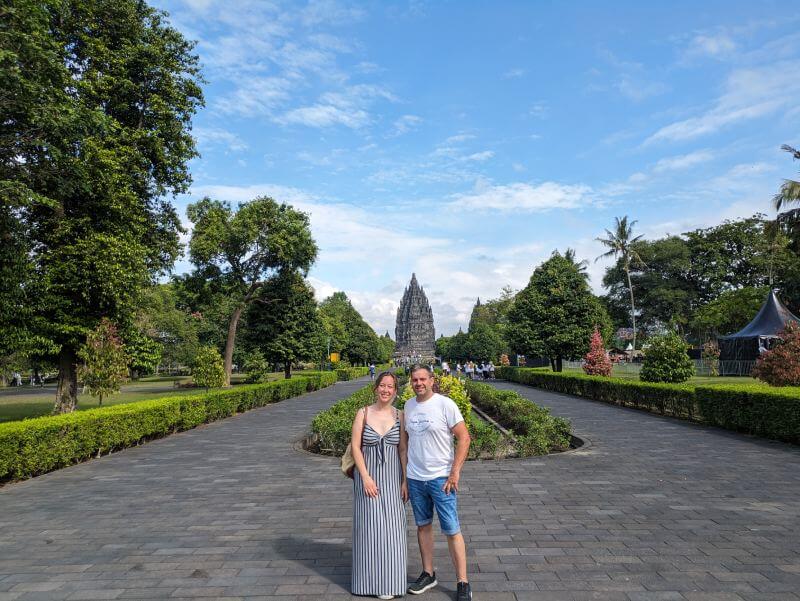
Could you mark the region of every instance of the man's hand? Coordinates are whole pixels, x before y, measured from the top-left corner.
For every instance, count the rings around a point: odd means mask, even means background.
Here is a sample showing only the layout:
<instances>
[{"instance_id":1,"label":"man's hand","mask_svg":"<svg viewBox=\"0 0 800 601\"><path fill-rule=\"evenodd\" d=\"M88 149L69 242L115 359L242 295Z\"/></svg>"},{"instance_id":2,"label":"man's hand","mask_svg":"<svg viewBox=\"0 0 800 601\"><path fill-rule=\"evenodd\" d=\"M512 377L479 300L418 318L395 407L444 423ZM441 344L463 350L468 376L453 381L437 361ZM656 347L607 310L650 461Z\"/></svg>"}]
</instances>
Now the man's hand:
<instances>
[{"instance_id":1,"label":"man's hand","mask_svg":"<svg viewBox=\"0 0 800 601\"><path fill-rule=\"evenodd\" d=\"M443 487L444 492L449 495L451 491L458 492L458 486L460 475L458 472L451 472L446 481Z\"/></svg>"},{"instance_id":2,"label":"man's hand","mask_svg":"<svg viewBox=\"0 0 800 601\"><path fill-rule=\"evenodd\" d=\"M401 497L403 501L403 502L407 502L409 498L408 487L407 481L403 481L401 485Z\"/></svg>"}]
</instances>

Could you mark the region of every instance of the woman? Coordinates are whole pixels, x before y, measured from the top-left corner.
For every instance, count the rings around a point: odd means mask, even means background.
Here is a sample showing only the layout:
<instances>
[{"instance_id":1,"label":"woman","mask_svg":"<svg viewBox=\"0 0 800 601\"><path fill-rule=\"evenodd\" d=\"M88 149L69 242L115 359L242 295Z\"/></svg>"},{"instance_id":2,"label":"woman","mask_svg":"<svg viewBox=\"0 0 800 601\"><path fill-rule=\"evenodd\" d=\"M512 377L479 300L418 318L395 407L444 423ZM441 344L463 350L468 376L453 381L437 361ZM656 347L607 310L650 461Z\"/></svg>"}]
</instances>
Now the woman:
<instances>
[{"instance_id":1,"label":"woman","mask_svg":"<svg viewBox=\"0 0 800 601\"><path fill-rule=\"evenodd\" d=\"M405 502L408 498L406 475L407 454L402 415L393 405L398 389L397 377L392 372L382 372L374 383L375 403L359 410L352 425L352 452L355 463L354 484L353 550L351 592L356 595L372 595L382 599L388 599L405 594L407 587L407 559Z\"/></svg>"}]
</instances>

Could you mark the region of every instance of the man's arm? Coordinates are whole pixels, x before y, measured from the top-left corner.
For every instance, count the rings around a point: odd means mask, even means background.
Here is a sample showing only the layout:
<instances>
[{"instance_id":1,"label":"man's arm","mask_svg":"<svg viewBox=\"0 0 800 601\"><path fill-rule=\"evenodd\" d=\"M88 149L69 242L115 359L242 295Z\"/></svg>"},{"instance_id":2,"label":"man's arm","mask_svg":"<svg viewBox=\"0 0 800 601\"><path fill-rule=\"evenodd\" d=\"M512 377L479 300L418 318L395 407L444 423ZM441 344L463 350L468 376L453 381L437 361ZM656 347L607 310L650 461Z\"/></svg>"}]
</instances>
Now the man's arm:
<instances>
[{"instance_id":1,"label":"man's arm","mask_svg":"<svg viewBox=\"0 0 800 601\"><path fill-rule=\"evenodd\" d=\"M465 422L461 421L450 429L457 441L453 465L449 476L443 488L446 494L450 493L451 489L457 492L460 476L461 469L467 457L471 439Z\"/></svg>"}]
</instances>

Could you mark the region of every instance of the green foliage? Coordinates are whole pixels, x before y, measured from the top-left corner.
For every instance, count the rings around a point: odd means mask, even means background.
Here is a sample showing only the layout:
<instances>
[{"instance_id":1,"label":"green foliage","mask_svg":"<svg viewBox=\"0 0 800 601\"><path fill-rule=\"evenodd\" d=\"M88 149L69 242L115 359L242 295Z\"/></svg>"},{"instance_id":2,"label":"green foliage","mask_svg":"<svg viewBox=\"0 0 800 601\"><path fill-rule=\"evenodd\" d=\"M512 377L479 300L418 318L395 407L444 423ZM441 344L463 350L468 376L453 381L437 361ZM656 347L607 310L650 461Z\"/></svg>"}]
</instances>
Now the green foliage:
<instances>
[{"instance_id":1,"label":"green foliage","mask_svg":"<svg viewBox=\"0 0 800 601\"><path fill-rule=\"evenodd\" d=\"M688 346L676 333L672 332L663 335L651 337L649 341L649 347L645 352L643 365L640 374L640 380L647 382L681 383L688 380L695 374L694 363L687 354Z\"/></svg>"},{"instance_id":2,"label":"green foliage","mask_svg":"<svg viewBox=\"0 0 800 601\"><path fill-rule=\"evenodd\" d=\"M363 377L369 374L369 367L351 367L349 368L339 368L334 370L337 376L338 381L347 381Z\"/></svg>"},{"instance_id":3,"label":"green foliage","mask_svg":"<svg viewBox=\"0 0 800 601\"><path fill-rule=\"evenodd\" d=\"M471 405L468 393L463 381L455 376L450 376L436 375L436 381L439 391L439 393L452 399L458 407L467 424L472 423ZM416 395L415 394L409 382L400 392L398 396L397 407L402 410L407 400Z\"/></svg>"},{"instance_id":4,"label":"green foliage","mask_svg":"<svg viewBox=\"0 0 800 601\"><path fill-rule=\"evenodd\" d=\"M552 416L549 410L535 404L512 391L499 390L493 386L473 381L466 381L466 388L472 402L505 427L513 431L515 440L514 445L518 456L528 456L545 454L558 450L564 450L570 447L571 426L569 420Z\"/></svg>"},{"instance_id":5,"label":"green foliage","mask_svg":"<svg viewBox=\"0 0 800 601\"><path fill-rule=\"evenodd\" d=\"M244 370L247 375L247 382L252 383L266 382L271 372L270 365L259 350L253 350L246 355L243 365Z\"/></svg>"},{"instance_id":6,"label":"green foliage","mask_svg":"<svg viewBox=\"0 0 800 601\"><path fill-rule=\"evenodd\" d=\"M89 333L85 344L80 350L78 354L84 363L80 370L80 375L91 396L97 396L101 405L104 396L119 392L122 383L127 379L129 360L125 353L121 339L118 335L116 327L110 320L103 318L95 329Z\"/></svg>"},{"instance_id":7,"label":"green foliage","mask_svg":"<svg viewBox=\"0 0 800 601\"><path fill-rule=\"evenodd\" d=\"M320 304L320 316L325 332L325 336L330 339L330 351L341 353L342 357L352 364L365 363L372 361L385 361L389 359L386 355L389 345L386 341L381 342L375 332L365 321L353 306L344 292L336 292Z\"/></svg>"},{"instance_id":8,"label":"green foliage","mask_svg":"<svg viewBox=\"0 0 800 601\"><path fill-rule=\"evenodd\" d=\"M672 384L643 382L574 373L554 373L545 369L505 367L499 367L496 372L497 378L558 392L646 410L662 414L691 419L696 418L699 414L695 404L693 385L685 384Z\"/></svg>"},{"instance_id":9,"label":"green foliage","mask_svg":"<svg viewBox=\"0 0 800 601\"><path fill-rule=\"evenodd\" d=\"M602 336L596 328L591 337L590 346L590 350L584 358L583 370L586 374L599 376L610 377L612 372L612 365L604 346Z\"/></svg>"},{"instance_id":10,"label":"green foliage","mask_svg":"<svg viewBox=\"0 0 800 601\"><path fill-rule=\"evenodd\" d=\"M692 330L704 337L714 337L732 334L746 326L756 315L769 291L769 287L745 287L736 289L723 291L718 297L699 308L695 313L691 325Z\"/></svg>"},{"instance_id":11,"label":"green foliage","mask_svg":"<svg viewBox=\"0 0 800 601\"><path fill-rule=\"evenodd\" d=\"M266 281L260 291L259 295L249 307L246 316L246 328L243 333L244 346L261 351L269 363L284 364L286 376L289 377L292 362L308 361L320 358L322 349L322 325L319 317L313 290L300 275L294 272L286 272Z\"/></svg>"},{"instance_id":12,"label":"green foliage","mask_svg":"<svg viewBox=\"0 0 800 601\"><path fill-rule=\"evenodd\" d=\"M795 322L788 322L780 334L780 340L775 347L760 356L753 371L753 376L773 386L800 386L800 326Z\"/></svg>"},{"instance_id":13,"label":"green foliage","mask_svg":"<svg viewBox=\"0 0 800 601\"><path fill-rule=\"evenodd\" d=\"M223 387L225 380L225 372L222 358L216 348L208 346L204 346L199 349L192 368L192 374L193 380L196 385L207 389Z\"/></svg>"},{"instance_id":14,"label":"green foliage","mask_svg":"<svg viewBox=\"0 0 800 601\"><path fill-rule=\"evenodd\" d=\"M207 278L216 277L219 289L232 300L225 346L225 382L229 383L231 374L236 332L241 314L257 297L264 301L261 290L272 278L281 277L289 278L296 273L307 273L319 250L311 235L308 216L286 204L281 204L268 197L258 197L251 201L239 204L235 213L229 203L205 198L187 207L188 218L194 223L189 249L190 258L199 273ZM277 290L287 283L274 285L270 282L271 291L277 294ZM291 345L282 345L278 350L285 355Z\"/></svg>"},{"instance_id":15,"label":"green foliage","mask_svg":"<svg viewBox=\"0 0 800 601\"><path fill-rule=\"evenodd\" d=\"M174 283L151 286L143 290L140 294L131 329L138 335L158 344L161 349L161 355L157 360L153 354L148 357L144 372L149 373L161 362L170 366L177 365L190 366L199 346L199 335L203 318L201 314L191 314L181 303L179 296L179 285ZM220 346L224 341L224 336L217 339L207 340L206 344ZM126 334L126 340L131 337Z\"/></svg>"},{"instance_id":16,"label":"green foliage","mask_svg":"<svg viewBox=\"0 0 800 601\"><path fill-rule=\"evenodd\" d=\"M174 432L193 428L201 424L299 395L332 384L331 376L313 375L307 378L296 378L263 384L238 386L234 389L199 395L170 397L95 409L68 414L0 424L0 480L29 478L44 473Z\"/></svg>"},{"instance_id":17,"label":"green foliage","mask_svg":"<svg viewBox=\"0 0 800 601\"><path fill-rule=\"evenodd\" d=\"M12 253L27 252L20 275L25 278L24 293L30 300L24 326L33 339L50 343L49 353L60 347L62 382L74 380L76 351L103 315L123 324L139 288L172 265L179 251L180 222L172 206L164 200L165 194L186 192L190 182L186 163L195 156L190 120L202 102L197 57L192 54L192 45L164 21L164 14L137 0L46 2L19 0L3 11L3 33L0 37L0 110L3 120L0 142L0 189L11 194L12 213L17 222ZM74 409L76 397L69 390L56 408L66 411Z\"/></svg>"},{"instance_id":18,"label":"green foliage","mask_svg":"<svg viewBox=\"0 0 800 601\"><path fill-rule=\"evenodd\" d=\"M559 365L562 358L575 359L580 357L588 351L590 337L595 327L599 327L605 338L610 335L610 322L606 313L599 301L590 291L587 281L573 262L555 252L549 259L536 268L527 286L518 294L508 315L509 327L507 334L513 351L530 356L546 356Z\"/></svg>"},{"instance_id":19,"label":"green foliage","mask_svg":"<svg viewBox=\"0 0 800 601\"><path fill-rule=\"evenodd\" d=\"M762 384L739 384L712 386L694 386L687 384L651 383L576 374L553 373L545 370L508 367L500 367L496 373L499 378L548 390L649 411L760 436L796 443L800 443L800 387L775 388Z\"/></svg>"},{"instance_id":20,"label":"green foliage","mask_svg":"<svg viewBox=\"0 0 800 601\"><path fill-rule=\"evenodd\" d=\"M163 347L159 342L147 336L139 330L131 329L125 335L125 351L129 359L130 368L133 373L134 378L142 374L150 374L154 372L161 363Z\"/></svg>"}]
</instances>

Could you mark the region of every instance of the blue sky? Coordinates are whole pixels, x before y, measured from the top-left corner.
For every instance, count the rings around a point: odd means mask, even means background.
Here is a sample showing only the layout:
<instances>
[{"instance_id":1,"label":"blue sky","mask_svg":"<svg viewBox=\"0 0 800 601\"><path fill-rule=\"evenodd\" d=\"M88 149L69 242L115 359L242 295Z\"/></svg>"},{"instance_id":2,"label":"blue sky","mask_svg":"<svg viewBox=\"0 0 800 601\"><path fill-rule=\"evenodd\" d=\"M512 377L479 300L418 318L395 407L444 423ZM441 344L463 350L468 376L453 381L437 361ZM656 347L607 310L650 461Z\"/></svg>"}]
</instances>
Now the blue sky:
<instances>
[{"instance_id":1,"label":"blue sky","mask_svg":"<svg viewBox=\"0 0 800 601\"><path fill-rule=\"evenodd\" d=\"M342 289L377 332L394 331L396 308L413 271L431 301L438 335L465 329L475 298L497 298L503 285L523 288L535 267L555 249L573 248L589 262L593 288L599 293L605 263L593 261L602 251L595 239L622 214L638 221L635 231L653 239L760 212L773 214L769 201L784 178L796 176L797 167L779 145L800 143L800 7L792 2L571 2L276 2L256 0L159 0L154 3L170 13L173 24L196 41L206 80L206 106L193 123L201 157L192 162L193 192L175 201L185 219L185 204L206 195L236 203L265 193L309 213L321 253L309 276L320 298Z\"/></svg>"}]
</instances>

